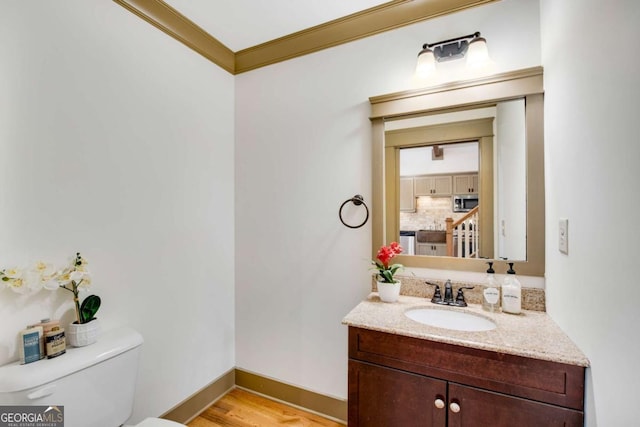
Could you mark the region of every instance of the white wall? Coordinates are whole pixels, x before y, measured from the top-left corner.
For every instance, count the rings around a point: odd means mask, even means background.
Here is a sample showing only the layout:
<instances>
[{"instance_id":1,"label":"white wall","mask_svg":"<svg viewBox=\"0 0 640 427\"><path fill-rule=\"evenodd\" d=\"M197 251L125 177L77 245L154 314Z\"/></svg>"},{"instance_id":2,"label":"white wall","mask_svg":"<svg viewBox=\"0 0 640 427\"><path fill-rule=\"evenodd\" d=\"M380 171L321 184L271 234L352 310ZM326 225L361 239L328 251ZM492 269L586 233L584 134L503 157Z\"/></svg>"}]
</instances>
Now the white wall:
<instances>
[{"instance_id":1,"label":"white wall","mask_svg":"<svg viewBox=\"0 0 640 427\"><path fill-rule=\"evenodd\" d=\"M471 172L478 172L478 163L479 155L477 142L466 142L462 143L446 144L440 146L444 153L443 157L438 160L432 160L433 147L429 146L425 147L406 148L400 149L400 176L408 176L428 174Z\"/></svg>"},{"instance_id":2,"label":"white wall","mask_svg":"<svg viewBox=\"0 0 640 427\"><path fill-rule=\"evenodd\" d=\"M93 276L92 292L101 296L104 303L98 315L105 329L128 323L145 337L133 422L145 415L159 415L234 366L234 356L233 115L234 78L113 2L75 0L44 2L32 0L0 2L0 237L0 268L42 259L62 264L78 250L88 258ZM26 299L6 289L0 292L0 364L17 359L15 334L26 325L47 316L60 317L72 306L69 294L45 292Z\"/></svg>"},{"instance_id":3,"label":"white wall","mask_svg":"<svg viewBox=\"0 0 640 427\"><path fill-rule=\"evenodd\" d=\"M605 2L593 0L541 0L541 21L543 64L545 68L545 120L546 242L547 300L549 313L585 353L592 363L587 375L586 426L625 426L638 424L637 386L640 382L640 342L638 333L640 292L636 269L640 234L635 223L640 203L629 194L638 194L640 146L637 142L640 90L637 56L621 48L637 38L637 26L640 21L640 3L634 0ZM569 218L569 255L558 252L558 222L560 218Z\"/></svg>"},{"instance_id":4,"label":"white wall","mask_svg":"<svg viewBox=\"0 0 640 427\"><path fill-rule=\"evenodd\" d=\"M325 394L347 398L347 328L340 324L341 318L368 293L370 288L370 223L357 230L347 229L338 220L338 208L342 202L359 192L369 204L371 200L371 140L368 97L408 89L419 83L413 79L416 55L422 44L479 31L487 38L491 55L499 72L540 65L538 0L505 0L489 5L436 19L239 75L236 79L236 359L239 367ZM462 72L448 74L453 78L470 77Z\"/></svg>"}]
</instances>

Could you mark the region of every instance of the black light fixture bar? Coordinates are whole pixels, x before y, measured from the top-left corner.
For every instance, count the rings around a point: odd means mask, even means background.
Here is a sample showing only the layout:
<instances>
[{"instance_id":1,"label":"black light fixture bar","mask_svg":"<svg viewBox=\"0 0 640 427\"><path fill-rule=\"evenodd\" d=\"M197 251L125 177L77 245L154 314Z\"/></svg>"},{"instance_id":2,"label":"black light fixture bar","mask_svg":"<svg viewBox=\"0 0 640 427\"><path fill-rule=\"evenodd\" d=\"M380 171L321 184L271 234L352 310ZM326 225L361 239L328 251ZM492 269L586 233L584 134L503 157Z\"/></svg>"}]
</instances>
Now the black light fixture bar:
<instances>
[{"instance_id":1,"label":"black light fixture bar","mask_svg":"<svg viewBox=\"0 0 640 427\"><path fill-rule=\"evenodd\" d=\"M480 32L476 32L471 34L433 43L427 43L423 45L423 51L426 49L433 49L434 56L437 62L442 62L462 58L466 53L468 49L470 40L472 40L480 37Z\"/></svg>"},{"instance_id":2,"label":"black light fixture bar","mask_svg":"<svg viewBox=\"0 0 640 427\"><path fill-rule=\"evenodd\" d=\"M480 37L481 33L480 32L476 32L470 35L462 36L446 40L433 43L427 43L423 44L423 49L431 48L436 46L443 45L463 40L467 40L472 39L478 37Z\"/></svg>"}]
</instances>

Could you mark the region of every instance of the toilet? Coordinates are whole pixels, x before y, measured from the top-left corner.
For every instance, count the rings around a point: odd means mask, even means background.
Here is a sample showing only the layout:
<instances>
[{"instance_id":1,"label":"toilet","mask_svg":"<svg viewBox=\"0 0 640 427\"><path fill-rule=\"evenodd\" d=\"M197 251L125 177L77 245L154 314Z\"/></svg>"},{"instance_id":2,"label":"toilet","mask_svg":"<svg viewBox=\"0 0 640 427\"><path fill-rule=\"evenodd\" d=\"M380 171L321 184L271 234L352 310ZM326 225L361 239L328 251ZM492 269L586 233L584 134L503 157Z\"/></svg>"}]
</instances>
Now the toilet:
<instances>
[{"instance_id":1,"label":"toilet","mask_svg":"<svg viewBox=\"0 0 640 427\"><path fill-rule=\"evenodd\" d=\"M21 366L18 361L0 367L0 405L55 406L64 406L64 427L121 427L130 417L132 412L140 349L143 342L142 336L136 331L128 327L122 327L104 333L97 342L86 347L68 348L65 354L52 359L45 359ZM148 418L132 427L179 427L184 425L171 421L155 418Z\"/></svg>"}]
</instances>

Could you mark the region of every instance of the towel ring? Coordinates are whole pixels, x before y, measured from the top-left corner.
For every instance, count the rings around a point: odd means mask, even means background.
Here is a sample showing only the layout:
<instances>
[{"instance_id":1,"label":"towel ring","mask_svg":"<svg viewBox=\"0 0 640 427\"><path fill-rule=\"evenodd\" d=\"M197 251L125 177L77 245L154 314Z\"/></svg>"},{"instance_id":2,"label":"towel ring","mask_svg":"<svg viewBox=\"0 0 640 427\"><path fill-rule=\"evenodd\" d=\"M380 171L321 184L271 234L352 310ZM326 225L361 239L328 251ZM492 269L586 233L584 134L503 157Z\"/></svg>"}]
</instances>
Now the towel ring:
<instances>
[{"instance_id":1,"label":"towel ring","mask_svg":"<svg viewBox=\"0 0 640 427\"><path fill-rule=\"evenodd\" d=\"M361 195L355 195L350 199L346 200L340 207L339 212L339 216L340 220L346 227L354 229L359 228L365 225L368 220L369 216L369 210ZM366 210L366 216L363 222L356 226L350 225L345 222L342 217L342 211L345 205L350 202L357 206L363 205Z\"/></svg>"}]
</instances>

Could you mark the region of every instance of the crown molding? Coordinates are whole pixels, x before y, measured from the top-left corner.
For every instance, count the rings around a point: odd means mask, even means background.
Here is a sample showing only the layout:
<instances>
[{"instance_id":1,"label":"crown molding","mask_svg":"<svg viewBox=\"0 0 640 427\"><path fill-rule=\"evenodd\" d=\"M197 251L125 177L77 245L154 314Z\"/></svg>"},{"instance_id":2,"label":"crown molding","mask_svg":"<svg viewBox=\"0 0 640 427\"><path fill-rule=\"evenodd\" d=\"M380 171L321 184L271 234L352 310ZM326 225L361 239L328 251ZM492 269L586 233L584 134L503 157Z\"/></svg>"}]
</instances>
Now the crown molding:
<instances>
[{"instance_id":1,"label":"crown molding","mask_svg":"<svg viewBox=\"0 0 640 427\"><path fill-rule=\"evenodd\" d=\"M388 3L288 35L265 43L236 52L236 74L287 60L360 39L429 19L500 0L403 0Z\"/></svg>"},{"instance_id":2,"label":"crown molding","mask_svg":"<svg viewBox=\"0 0 640 427\"><path fill-rule=\"evenodd\" d=\"M162 0L112 0L213 62L232 74L238 74L353 41L429 19L500 0L393 0L376 7L359 12L252 47L234 52Z\"/></svg>"},{"instance_id":3,"label":"crown molding","mask_svg":"<svg viewBox=\"0 0 640 427\"><path fill-rule=\"evenodd\" d=\"M161 0L113 0L113 1L198 53L230 73L235 75L235 53L168 4Z\"/></svg>"}]
</instances>

